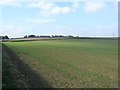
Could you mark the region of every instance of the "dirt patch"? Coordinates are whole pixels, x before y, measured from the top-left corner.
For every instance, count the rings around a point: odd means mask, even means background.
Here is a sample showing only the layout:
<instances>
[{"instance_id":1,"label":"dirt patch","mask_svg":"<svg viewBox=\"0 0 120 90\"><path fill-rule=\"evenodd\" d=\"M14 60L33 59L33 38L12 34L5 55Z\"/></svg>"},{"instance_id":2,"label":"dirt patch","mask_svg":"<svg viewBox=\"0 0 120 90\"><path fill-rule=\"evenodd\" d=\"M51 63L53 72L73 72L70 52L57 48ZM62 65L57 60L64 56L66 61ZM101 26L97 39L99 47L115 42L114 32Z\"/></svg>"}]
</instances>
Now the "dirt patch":
<instances>
[{"instance_id":1,"label":"dirt patch","mask_svg":"<svg viewBox=\"0 0 120 90\"><path fill-rule=\"evenodd\" d=\"M18 87L16 88L54 88L51 86L44 80L43 80L42 76L41 78L40 75L39 75L33 70L29 67L27 67L29 66L21 61L23 60L20 60L20 59L13 51L3 44L3 46L2 51L6 54L4 55L3 56L3 65L5 65L9 66L10 70L9 68L9 71L11 74L14 80L14 83L16 83L16 87L12 87L9 88L14 88ZM8 58L4 63L4 60L7 55L7 59ZM4 83L3 86L4 84L3 88L6 88L7 87ZM5 79L6 78L2 79L5 80ZM4 71L3 73L5 73Z\"/></svg>"}]
</instances>

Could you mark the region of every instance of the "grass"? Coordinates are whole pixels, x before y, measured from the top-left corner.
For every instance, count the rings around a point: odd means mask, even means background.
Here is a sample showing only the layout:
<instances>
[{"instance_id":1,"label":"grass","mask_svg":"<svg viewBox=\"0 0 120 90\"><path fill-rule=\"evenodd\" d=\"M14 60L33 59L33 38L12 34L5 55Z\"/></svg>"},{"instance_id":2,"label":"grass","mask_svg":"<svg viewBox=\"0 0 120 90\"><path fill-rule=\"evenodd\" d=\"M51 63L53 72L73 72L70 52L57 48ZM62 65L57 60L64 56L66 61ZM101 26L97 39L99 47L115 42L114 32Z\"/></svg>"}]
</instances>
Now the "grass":
<instances>
[{"instance_id":1,"label":"grass","mask_svg":"<svg viewBox=\"0 0 120 90\"><path fill-rule=\"evenodd\" d=\"M20 58L25 64L27 64L35 71L45 80L51 85L58 88L60 87L67 88L65 87L74 88L99 88L104 87L102 88L113 87L117 87L118 81L118 47L117 40L107 39L67 39L63 40L49 40L43 41L15 42L5 42L4 44L6 45L14 51Z\"/></svg>"},{"instance_id":2,"label":"grass","mask_svg":"<svg viewBox=\"0 0 120 90\"><path fill-rule=\"evenodd\" d=\"M11 71L12 69L11 63L12 64L10 61L10 58L6 52L4 48L3 50L2 51L2 88L14 88L12 87L17 88L16 80L15 79ZM5 47L1 47L3 48Z\"/></svg>"}]
</instances>

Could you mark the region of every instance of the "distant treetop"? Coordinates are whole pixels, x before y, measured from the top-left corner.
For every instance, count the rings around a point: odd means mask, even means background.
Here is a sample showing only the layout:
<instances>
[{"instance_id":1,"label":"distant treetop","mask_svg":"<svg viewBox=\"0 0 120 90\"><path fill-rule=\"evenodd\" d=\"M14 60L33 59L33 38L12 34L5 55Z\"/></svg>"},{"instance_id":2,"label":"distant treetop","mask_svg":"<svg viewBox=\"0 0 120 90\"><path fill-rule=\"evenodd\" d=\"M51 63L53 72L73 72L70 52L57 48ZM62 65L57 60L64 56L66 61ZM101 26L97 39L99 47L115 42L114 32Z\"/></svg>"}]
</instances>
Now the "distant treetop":
<instances>
[{"instance_id":1,"label":"distant treetop","mask_svg":"<svg viewBox=\"0 0 120 90\"><path fill-rule=\"evenodd\" d=\"M9 39L9 37L7 36L0 36L1 39Z\"/></svg>"}]
</instances>

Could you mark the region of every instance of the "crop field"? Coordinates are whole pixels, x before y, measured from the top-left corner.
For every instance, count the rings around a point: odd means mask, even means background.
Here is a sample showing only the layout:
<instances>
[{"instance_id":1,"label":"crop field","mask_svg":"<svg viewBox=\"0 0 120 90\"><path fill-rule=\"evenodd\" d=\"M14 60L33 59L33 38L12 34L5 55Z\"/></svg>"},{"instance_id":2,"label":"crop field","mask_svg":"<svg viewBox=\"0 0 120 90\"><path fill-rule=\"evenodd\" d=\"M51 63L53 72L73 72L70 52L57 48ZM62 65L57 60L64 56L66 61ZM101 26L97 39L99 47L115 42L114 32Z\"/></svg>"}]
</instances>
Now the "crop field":
<instances>
[{"instance_id":1,"label":"crop field","mask_svg":"<svg viewBox=\"0 0 120 90\"><path fill-rule=\"evenodd\" d=\"M3 43L19 56L20 60L27 65L42 77L47 83L56 88L117 88L118 86L118 43L117 39L66 39L62 40L47 40L35 41L15 42L5 42Z\"/></svg>"}]
</instances>

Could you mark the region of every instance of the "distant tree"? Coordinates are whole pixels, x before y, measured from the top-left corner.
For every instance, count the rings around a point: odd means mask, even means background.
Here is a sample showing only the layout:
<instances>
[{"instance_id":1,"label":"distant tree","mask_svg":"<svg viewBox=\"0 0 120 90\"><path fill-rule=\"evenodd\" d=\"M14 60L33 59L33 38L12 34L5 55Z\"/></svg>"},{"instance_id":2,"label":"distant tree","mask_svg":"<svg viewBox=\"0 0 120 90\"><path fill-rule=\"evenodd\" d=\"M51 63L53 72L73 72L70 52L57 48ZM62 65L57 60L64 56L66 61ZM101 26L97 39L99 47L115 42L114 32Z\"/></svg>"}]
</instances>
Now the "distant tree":
<instances>
[{"instance_id":1,"label":"distant tree","mask_svg":"<svg viewBox=\"0 0 120 90\"><path fill-rule=\"evenodd\" d=\"M38 38L41 36L36 36Z\"/></svg>"},{"instance_id":2,"label":"distant tree","mask_svg":"<svg viewBox=\"0 0 120 90\"><path fill-rule=\"evenodd\" d=\"M24 38L27 38L27 35L25 35Z\"/></svg>"},{"instance_id":3,"label":"distant tree","mask_svg":"<svg viewBox=\"0 0 120 90\"><path fill-rule=\"evenodd\" d=\"M59 37L63 37L65 36L59 35Z\"/></svg>"},{"instance_id":4,"label":"distant tree","mask_svg":"<svg viewBox=\"0 0 120 90\"><path fill-rule=\"evenodd\" d=\"M2 39L9 39L9 37L7 36L3 36Z\"/></svg>"},{"instance_id":5,"label":"distant tree","mask_svg":"<svg viewBox=\"0 0 120 90\"><path fill-rule=\"evenodd\" d=\"M72 35L68 35L68 37L72 38L73 36Z\"/></svg>"},{"instance_id":6,"label":"distant tree","mask_svg":"<svg viewBox=\"0 0 120 90\"><path fill-rule=\"evenodd\" d=\"M28 38L32 38L36 37L36 35L29 35Z\"/></svg>"},{"instance_id":7,"label":"distant tree","mask_svg":"<svg viewBox=\"0 0 120 90\"><path fill-rule=\"evenodd\" d=\"M54 37L54 35L51 36Z\"/></svg>"},{"instance_id":8,"label":"distant tree","mask_svg":"<svg viewBox=\"0 0 120 90\"><path fill-rule=\"evenodd\" d=\"M49 38L51 36L39 36L45 38Z\"/></svg>"},{"instance_id":9,"label":"distant tree","mask_svg":"<svg viewBox=\"0 0 120 90\"><path fill-rule=\"evenodd\" d=\"M60 35L52 35L52 37L64 37L66 36Z\"/></svg>"}]
</instances>

